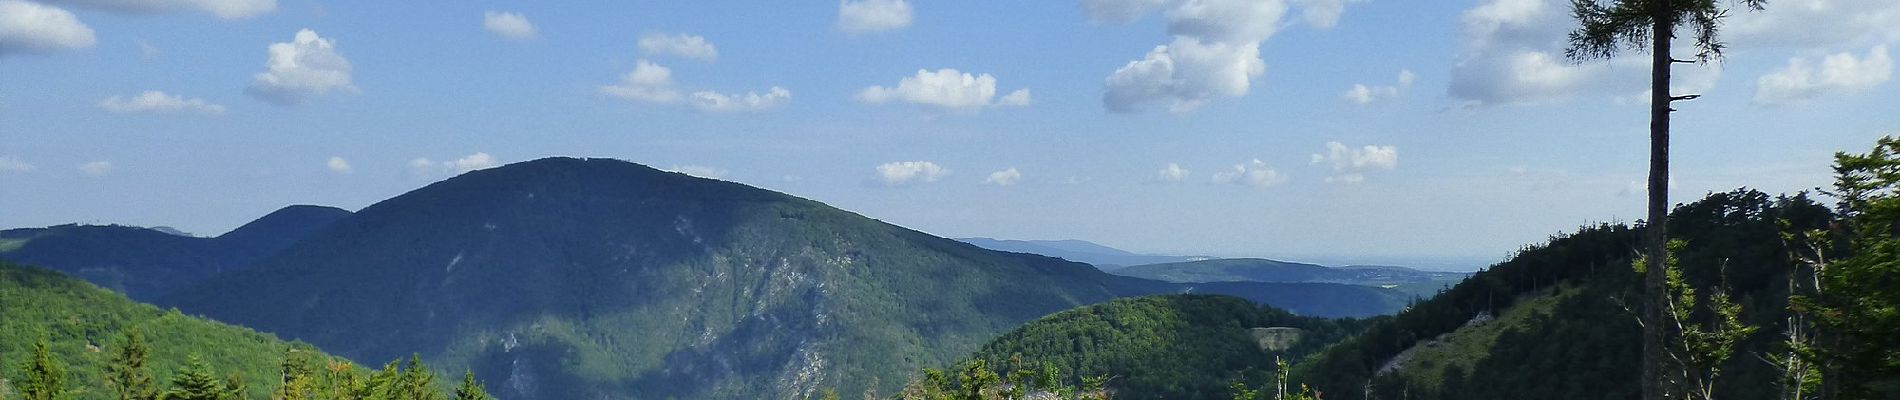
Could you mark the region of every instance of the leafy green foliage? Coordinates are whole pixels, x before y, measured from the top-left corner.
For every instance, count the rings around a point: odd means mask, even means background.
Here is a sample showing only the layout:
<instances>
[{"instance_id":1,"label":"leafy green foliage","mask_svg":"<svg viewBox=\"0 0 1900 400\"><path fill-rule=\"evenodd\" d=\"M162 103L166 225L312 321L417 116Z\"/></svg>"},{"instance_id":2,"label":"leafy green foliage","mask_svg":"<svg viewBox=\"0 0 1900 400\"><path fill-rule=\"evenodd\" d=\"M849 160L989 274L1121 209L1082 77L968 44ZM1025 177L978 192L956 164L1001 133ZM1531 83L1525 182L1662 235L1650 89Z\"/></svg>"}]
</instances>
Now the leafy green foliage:
<instances>
[{"instance_id":1,"label":"leafy green foliage","mask_svg":"<svg viewBox=\"0 0 1900 400\"><path fill-rule=\"evenodd\" d=\"M167 400L227 400L232 397L224 384L214 376L210 366L196 356L190 356L186 362L184 368L171 379L170 388L164 392L163 398Z\"/></svg>"},{"instance_id":2,"label":"leafy green foliage","mask_svg":"<svg viewBox=\"0 0 1900 400\"><path fill-rule=\"evenodd\" d=\"M1824 361L1825 386L1835 388L1839 397L1900 397L1900 352L1900 310L1900 191L1900 138L1885 137L1878 140L1874 148L1866 154L1836 153L1836 192L1846 224L1843 256L1819 270L1819 304L1808 304L1821 326L1820 358Z\"/></svg>"},{"instance_id":3,"label":"leafy green foliage","mask_svg":"<svg viewBox=\"0 0 1900 400\"><path fill-rule=\"evenodd\" d=\"M271 336L243 328L195 318L132 301L119 294L46 270L0 262L0 316L0 360L36 360L34 338L45 338L48 358L64 365L66 388L90 388L72 393L75 399L120 399L115 382L169 382L191 354L224 371L242 374L248 382L277 382L278 355L292 347L315 353L308 345L286 343ZM138 366L125 339L128 331L136 329L142 348L143 367ZM18 393L27 379L10 365L0 375L9 379ZM253 387L245 398L264 397L265 389ZM135 398L149 391L134 390ZM140 370L150 371L141 378Z\"/></svg>"}]
</instances>

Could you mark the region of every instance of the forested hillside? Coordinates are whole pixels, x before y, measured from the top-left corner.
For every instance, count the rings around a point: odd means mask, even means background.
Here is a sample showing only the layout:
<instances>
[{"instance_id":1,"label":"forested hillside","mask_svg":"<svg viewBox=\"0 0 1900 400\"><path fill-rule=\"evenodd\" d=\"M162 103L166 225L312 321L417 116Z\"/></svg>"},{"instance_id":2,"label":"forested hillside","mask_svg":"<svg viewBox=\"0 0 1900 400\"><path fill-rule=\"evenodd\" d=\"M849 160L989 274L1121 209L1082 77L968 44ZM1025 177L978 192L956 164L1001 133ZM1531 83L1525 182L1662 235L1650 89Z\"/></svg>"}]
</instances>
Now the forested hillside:
<instances>
[{"instance_id":1,"label":"forested hillside","mask_svg":"<svg viewBox=\"0 0 1900 400\"><path fill-rule=\"evenodd\" d=\"M1296 367L1294 380L1315 386L1331 399L1357 399L1369 391L1376 398L1625 398L1637 395L1638 327L1632 310L1640 304L1635 296L1637 274L1630 268L1640 231L1617 225L1599 225L1555 238L1477 274L1438 297L1420 303ZM1742 308L1741 319L1765 333L1748 337L1725 364L1718 394L1727 399L1777 399L1777 371L1758 357L1773 351L1786 317L1788 274L1794 270L1790 251L1784 246L1781 223L1796 229L1824 229L1833 221L1829 210L1803 196L1773 197L1756 191L1740 190L1715 194L1675 209L1669 233L1687 244L1677 255L1686 281L1696 288L1725 288ZM1377 373L1405 350L1455 345L1462 350L1414 351L1409 358ZM1505 324L1474 344L1462 331L1494 327L1490 324ZM1505 321L1474 321L1479 315L1522 314ZM1519 304L1536 304L1534 312L1517 311ZM1427 368L1432 374L1406 372L1406 368Z\"/></svg>"},{"instance_id":2,"label":"forested hillside","mask_svg":"<svg viewBox=\"0 0 1900 400\"><path fill-rule=\"evenodd\" d=\"M1305 317L1231 297L1204 295L1166 295L1123 299L1064 311L1030 322L986 344L973 357L1008 377L1018 362L1033 368L1052 366L1074 381L1064 383L1080 386L1082 377L1113 377L1109 384L1117 398L1138 399L1160 398L1175 399L1220 398L1228 393L1229 384L1247 374L1273 370L1276 357L1294 361L1358 331L1367 322L1360 320Z\"/></svg>"},{"instance_id":3,"label":"forested hillside","mask_svg":"<svg viewBox=\"0 0 1900 400\"><path fill-rule=\"evenodd\" d=\"M1106 275L1084 264L1031 255L996 252L891 225L812 201L729 182L690 177L616 160L551 158L467 173L370 206L252 267L221 276L167 299L182 309L304 340L353 358L386 359L420 351L424 358L452 369L471 368L479 375L507 377L496 385L510 399L554 399L623 396L642 398L781 398L809 396L824 387L854 392L870 387L895 390L911 370L948 365L998 334L1052 312L1120 297L1186 291L1241 294L1303 311L1360 315L1388 312L1402 305L1402 295L1376 288L1313 284L1175 284Z\"/></svg>"},{"instance_id":4,"label":"forested hillside","mask_svg":"<svg viewBox=\"0 0 1900 400\"><path fill-rule=\"evenodd\" d=\"M351 215L347 210L318 206L289 206L274 212L222 235L210 238L183 236L147 228L113 225L64 225L42 228L29 228L0 231L0 259L48 268L121 292L134 299L150 301L223 272L244 268L258 259L282 249L335 221Z\"/></svg>"}]
</instances>

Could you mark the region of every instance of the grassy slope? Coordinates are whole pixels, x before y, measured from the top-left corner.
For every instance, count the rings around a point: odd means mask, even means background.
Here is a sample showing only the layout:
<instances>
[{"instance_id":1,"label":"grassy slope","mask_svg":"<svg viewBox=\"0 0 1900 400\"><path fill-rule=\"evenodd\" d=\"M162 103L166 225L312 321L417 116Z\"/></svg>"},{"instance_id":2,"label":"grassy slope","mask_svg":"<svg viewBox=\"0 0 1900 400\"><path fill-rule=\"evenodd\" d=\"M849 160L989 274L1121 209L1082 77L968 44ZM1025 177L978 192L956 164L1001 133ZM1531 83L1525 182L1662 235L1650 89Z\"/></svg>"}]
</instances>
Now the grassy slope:
<instances>
[{"instance_id":1,"label":"grassy slope","mask_svg":"<svg viewBox=\"0 0 1900 400\"><path fill-rule=\"evenodd\" d=\"M1465 327L1446 334L1435 341L1415 347L1408 360L1400 364L1396 373L1413 383L1434 390L1441 388L1446 370L1452 368L1463 371L1470 371L1488 357L1492 348L1496 347L1500 337L1508 331L1529 329L1552 315L1559 303L1577 294L1577 289L1561 288L1547 289L1536 294L1526 296L1488 322Z\"/></svg>"},{"instance_id":2,"label":"grassy slope","mask_svg":"<svg viewBox=\"0 0 1900 400\"><path fill-rule=\"evenodd\" d=\"M190 354L196 354L215 367L219 378L237 371L250 383L250 397L264 398L270 385L278 380L278 368L286 349L293 346L270 335L194 317L132 301L119 294L52 271L0 262L0 329L0 375L17 381L20 363L31 357L33 343L41 338L49 339L52 350L68 371L68 388L86 388L77 394L76 399L105 399L110 395L102 378L105 364L122 343L124 329L139 328L151 348L149 365L158 382L166 382ZM295 346L312 351L306 344Z\"/></svg>"}]
</instances>

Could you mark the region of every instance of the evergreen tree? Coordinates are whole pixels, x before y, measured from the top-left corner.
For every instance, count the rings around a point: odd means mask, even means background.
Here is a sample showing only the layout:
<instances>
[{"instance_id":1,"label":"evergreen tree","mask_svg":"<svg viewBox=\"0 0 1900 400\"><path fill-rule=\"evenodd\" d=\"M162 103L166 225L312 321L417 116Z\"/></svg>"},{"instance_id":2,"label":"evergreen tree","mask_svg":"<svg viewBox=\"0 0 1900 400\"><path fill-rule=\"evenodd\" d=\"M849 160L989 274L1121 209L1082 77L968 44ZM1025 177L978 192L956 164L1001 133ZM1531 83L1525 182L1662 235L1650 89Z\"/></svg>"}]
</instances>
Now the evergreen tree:
<instances>
[{"instance_id":1,"label":"evergreen tree","mask_svg":"<svg viewBox=\"0 0 1900 400\"><path fill-rule=\"evenodd\" d=\"M186 364L171 381L171 388L166 391L162 398L166 400L224 400L227 395L224 385L214 376L209 365L196 355L189 355Z\"/></svg>"},{"instance_id":2,"label":"evergreen tree","mask_svg":"<svg viewBox=\"0 0 1900 400\"><path fill-rule=\"evenodd\" d=\"M108 364L106 380L109 386L114 389L119 400L154 400L158 398L159 392L157 385L147 366L148 348L138 328L128 328L125 332L125 343Z\"/></svg>"},{"instance_id":3,"label":"evergreen tree","mask_svg":"<svg viewBox=\"0 0 1900 400\"><path fill-rule=\"evenodd\" d=\"M418 354L412 354L406 370L402 371L396 385L396 393L392 400L445 400L434 381L435 377L431 370L420 359Z\"/></svg>"},{"instance_id":4,"label":"evergreen tree","mask_svg":"<svg viewBox=\"0 0 1900 400\"><path fill-rule=\"evenodd\" d=\"M237 373L232 373L226 377L222 393L220 398L223 400L243 400L248 389L248 385L244 380L241 374Z\"/></svg>"},{"instance_id":5,"label":"evergreen tree","mask_svg":"<svg viewBox=\"0 0 1900 400\"><path fill-rule=\"evenodd\" d=\"M34 350L34 358L22 365L23 378L18 384L18 389L23 400L47 400L64 399L66 394L65 386L66 372L63 367L50 355L49 342L43 338L35 343Z\"/></svg>"},{"instance_id":6,"label":"evergreen tree","mask_svg":"<svg viewBox=\"0 0 1900 400\"><path fill-rule=\"evenodd\" d=\"M492 400L493 397L486 393L481 383L477 382L471 371L467 371L462 382L456 389L454 399L457 400Z\"/></svg>"},{"instance_id":7,"label":"evergreen tree","mask_svg":"<svg viewBox=\"0 0 1900 400\"><path fill-rule=\"evenodd\" d=\"M1572 60L1608 59L1622 49L1637 50L1648 49L1651 54L1651 115L1650 136L1651 152L1648 185L1648 214L1645 232L1645 251L1652 256L1643 280L1644 310L1639 318L1643 321L1643 399L1648 400L1663 400L1663 307L1666 300L1663 255L1667 253L1665 229L1669 204L1667 198L1669 170L1668 155L1671 105L1673 101L1694 99L1700 95L1675 96L1670 93L1671 64L1682 62L1704 63L1721 58L1724 46L1717 36L1720 21L1729 11L1717 0L1613 0L1609 5L1596 0L1571 0L1574 15L1581 26L1569 35L1570 45L1565 55ZM1672 59L1671 46L1677 28L1686 25L1694 32L1697 55L1694 61ZM1742 6L1754 10L1762 10L1767 0L1739 0Z\"/></svg>"}]
</instances>

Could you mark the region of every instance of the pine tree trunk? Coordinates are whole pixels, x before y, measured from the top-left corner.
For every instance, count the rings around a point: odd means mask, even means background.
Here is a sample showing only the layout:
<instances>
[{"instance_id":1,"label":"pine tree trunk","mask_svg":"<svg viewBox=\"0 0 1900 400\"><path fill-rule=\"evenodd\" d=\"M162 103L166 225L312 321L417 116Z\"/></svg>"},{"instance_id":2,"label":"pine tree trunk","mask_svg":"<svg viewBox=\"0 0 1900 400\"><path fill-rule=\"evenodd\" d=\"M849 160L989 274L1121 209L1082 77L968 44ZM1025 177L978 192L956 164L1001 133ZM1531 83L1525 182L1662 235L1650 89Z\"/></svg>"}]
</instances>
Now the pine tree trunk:
<instances>
[{"instance_id":1,"label":"pine tree trunk","mask_svg":"<svg viewBox=\"0 0 1900 400\"><path fill-rule=\"evenodd\" d=\"M1645 228L1645 244L1647 256L1642 292L1645 305L1643 315L1643 343L1642 394L1644 400L1662 400L1666 399L1664 346L1665 330L1663 308L1666 301L1665 283L1666 237L1667 212L1669 124L1671 96L1669 88L1671 63L1670 44L1673 38L1673 14L1669 0L1656 1L1653 16L1652 38L1651 139L1651 153L1648 183L1648 216Z\"/></svg>"}]
</instances>

